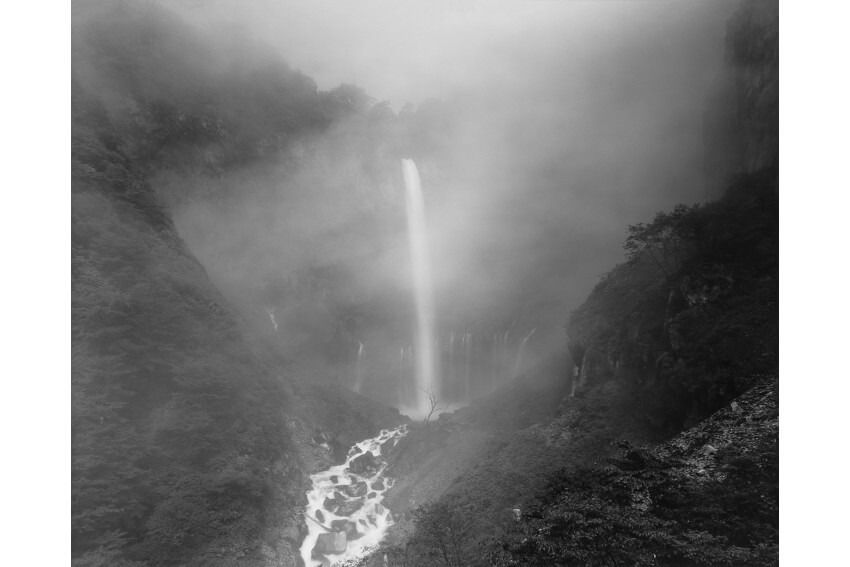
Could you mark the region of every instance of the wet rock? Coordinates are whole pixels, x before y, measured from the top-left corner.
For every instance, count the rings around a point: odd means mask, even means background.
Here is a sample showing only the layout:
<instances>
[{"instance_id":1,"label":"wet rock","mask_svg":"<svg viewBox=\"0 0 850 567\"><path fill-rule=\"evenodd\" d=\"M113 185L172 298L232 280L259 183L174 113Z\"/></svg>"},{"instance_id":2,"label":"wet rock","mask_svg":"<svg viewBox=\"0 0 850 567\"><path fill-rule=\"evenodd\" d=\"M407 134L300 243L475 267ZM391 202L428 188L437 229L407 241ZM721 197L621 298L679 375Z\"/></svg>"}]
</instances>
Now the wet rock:
<instances>
[{"instance_id":1,"label":"wet rock","mask_svg":"<svg viewBox=\"0 0 850 567\"><path fill-rule=\"evenodd\" d=\"M316 513L316 517L320 523L324 523L325 521L324 515L321 510L317 510Z\"/></svg>"},{"instance_id":2,"label":"wet rock","mask_svg":"<svg viewBox=\"0 0 850 567\"><path fill-rule=\"evenodd\" d=\"M335 512L336 509L345 502L345 498L338 493L334 493L334 498L326 497L323 503L323 508L330 512Z\"/></svg>"},{"instance_id":3,"label":"wet rock","mask_svg":"<svg viewBox=\"0 0 850 567\"><path fill-rule=\"evenodd\" d=\"M380 466L379 460L370 452L366 452L352 460L348 468L353 472L360 475L370 475L376 473Z\"/></svg>"},{"instance_id":4,"label":"wet rock","mask_svg":"<svg viewBox=\"0 0 850 567\"><path fill-rule=\"evenodd\" d=\"M347 495L353 497L357 497L364 496L367 492L367 485L365 481L361 481L345 487L344 488Z\"/></svg>"},{"instance_id":5,"label":"wet rock","mask_svg":"<svg viewBox=\"0 0 850 567\"><path fill-rule=\"evenodd\" d=\"M329 478L332 483L336 484L339 482L339 478L337 475L333 475L329 477Z\"/></svg>"},{"instance_id":6,"label":"wet rock","mask_svg":"<svg viewBox=\"0 0 850 567\"><path fill-rule=\"evenodd\" d=\"M339 554L345 552L347 545L347 535L345 531L335 532L319 534L317 542L312 551L312 555L333 554Z\"/></svg>"},{"instance_id":7,"label":"wet rock","mask_svg":"<svg viewBox=\"0 0 850 567\"><path fill-rule=\"evenodd\" d=\"M371 483L371 489L377 491L383 490L385 489L385 485L383 479L379 479Z\"/></svg>"},{"instance_id":8,"label":"wet rock","mask_svg":"<svg viewBox=\"0 0 850 567\"><path fill-rule=\"evenodd\" d=\"M741 407L738 403L733 401L731 404L731 408L734 412L738 413L742 413L743 409Z\"/></svg>"},{"instance_id":9,"label":"wet rock","mask_svg":"<svg viewBox=\"0 0 850 567\"><path fill-rule=\"evenodd\" d=\"M357 525L355 522L347 520L334 520L330 523L333 530L338 532L340 531L346 533L348 540L354 540L361 536L357 529Z\"/></svg>"},{"instance_id":10,"label":"wet rock","mask_svg":"<svg viewBox=\"0 0 850 567\"><path fill-rule=\"evenodd\" d=\"M370 492L366 497L367 499L371 499L376 498L377 494L376 492Z\"/></svg>"},{"instance_id":11,"label":"wet rock","mask_svg":"<svg viewBox=\"0 0 850 567\"><path fill-rule=\"evenodd\" d=\"M363 505L363 501L359 500L352 500L344 502L341 504L336 512L337 515L344 516L349 516L360 509Z\"/></svg>"},{"instance_id":12,"label":"wet rock","mask_svg":"<svg viewBox=\"0 0 850 567\"><path fill-rule=\"evenodd\" d=\"M709 444L702 449L703 454L706 455L711 455L717 452L716 448Z\"/></svg>"}]
</instances>

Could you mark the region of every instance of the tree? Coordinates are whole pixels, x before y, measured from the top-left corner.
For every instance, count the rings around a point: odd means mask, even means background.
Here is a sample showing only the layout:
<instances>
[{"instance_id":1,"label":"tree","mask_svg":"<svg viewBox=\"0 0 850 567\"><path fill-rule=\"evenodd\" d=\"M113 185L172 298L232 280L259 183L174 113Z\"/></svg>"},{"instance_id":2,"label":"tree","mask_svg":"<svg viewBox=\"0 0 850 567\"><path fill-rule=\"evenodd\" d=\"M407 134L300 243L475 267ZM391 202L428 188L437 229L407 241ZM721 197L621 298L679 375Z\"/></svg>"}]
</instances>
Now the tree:
<instances>
[{"instance_id":1,"label":"tree","mask_svg":"<svg viewBox=\"0 0 850 567\"><path fill-rule=\"evenodd\" d=\"M427 424L432 416L435 412L440 413L444 411L448 408L448 403L444 404L440 402L432 384L430 384L422 389L425 392L429 402L429 412L424 420L423 424Z\"/></svg>"},{"instance_id":2,"label":"tree","mask_svg":"<svg viewBox=\"0 0 850 567\"><path fill-rule=\"evenodd\" d=\"M624 245L629 259L634 260L645 256L649 257L666 276L671 276L680 266L692 247L693 237L686 228L686 220L699 206L689 207L680 203L670 212L659 211L651 223L639 223L628 227L629 234Z\"/></svg>"},{"instance_id":3,"label":"tree","mask_svg":"<svg viewBox=\"0 0 850 567\"><path fill-rule=\"evenodd\" d=\"M465 564L469 550L472 533L470 516L455 505L448 503L444 499L436 502L420 506L412 512L416 526L416 531L412 543L427 555L433 555L439 564L449 567L461 567Z\"/></svg>"}]
</instances>

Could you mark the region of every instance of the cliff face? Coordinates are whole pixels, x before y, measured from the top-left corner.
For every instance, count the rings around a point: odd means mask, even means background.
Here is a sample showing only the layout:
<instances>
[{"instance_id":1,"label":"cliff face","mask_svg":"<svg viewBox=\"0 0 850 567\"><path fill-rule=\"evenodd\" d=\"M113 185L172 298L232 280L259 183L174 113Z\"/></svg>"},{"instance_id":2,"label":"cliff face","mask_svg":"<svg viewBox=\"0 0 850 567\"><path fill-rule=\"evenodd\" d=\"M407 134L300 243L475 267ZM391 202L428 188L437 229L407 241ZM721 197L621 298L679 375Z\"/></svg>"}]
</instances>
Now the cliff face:
<instances>
[{"instance_id":1,"label":"cliff face","mask_svg":"<svg viewBox=\"0 0 850 567\"><path fill-rule=\"evenodd\" d=\"M748 0L743 2L727 23L726 48L727 73L718 80L715 93L709 98L704 119L705 165L713 195L717 196L732 175L744 173L752 173L766 167L776 167L778 162L779 71L778 4L775 0Z\"/></svg>"},{"instance_id":2,"label":"cliff face","mask_svg":"<svg viewBox=\"0 0 850 567\"><path fill-rule=\"evenodd\" d=\"M776 171L768 170L740 178L728 188L723 198L707 205L678 208L679 216L660 213L652 224L632 226L632 237L643 239L643 244L632 252L629 261L614 268L595 288L585 303L571 314L567 328L571 353L577 362L578 391L612 379L632 385L645 406L645 418L671 433L698 421L756 382L758 376L775 374L778 363L778 195ZM658 240L645 239L648 234L660 235Z\"/></svg>"}]
</instances>

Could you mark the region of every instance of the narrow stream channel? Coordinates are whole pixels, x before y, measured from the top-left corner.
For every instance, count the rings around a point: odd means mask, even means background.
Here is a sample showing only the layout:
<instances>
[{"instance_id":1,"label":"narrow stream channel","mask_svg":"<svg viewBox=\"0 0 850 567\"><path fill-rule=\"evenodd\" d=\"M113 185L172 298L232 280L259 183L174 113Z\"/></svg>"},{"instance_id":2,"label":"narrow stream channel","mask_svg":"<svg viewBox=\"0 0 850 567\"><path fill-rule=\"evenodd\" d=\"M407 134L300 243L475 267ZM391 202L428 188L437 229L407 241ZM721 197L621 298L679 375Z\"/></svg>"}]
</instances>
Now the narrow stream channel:
<instances>
[{"instance_id":1,"label":"narrow stream channel","mask_svg":"<svg viewBox=\"0 0 850 567\"><path fill-rule=\"evenodd\" d=\"M381 431L377 437L359 442L350 449L345 462L310 476L313 488L307 493L308 502L305 511L308 533L299 551L306 567L329 566L337 562L360 556L366 549L379 544L393 522L391 514L382 504L384 493L393 485L393 479L385 477L383 473L387 464L380 456L389 452L408 431L407 424L394 429Z\"/></svg>"}]
</instances>

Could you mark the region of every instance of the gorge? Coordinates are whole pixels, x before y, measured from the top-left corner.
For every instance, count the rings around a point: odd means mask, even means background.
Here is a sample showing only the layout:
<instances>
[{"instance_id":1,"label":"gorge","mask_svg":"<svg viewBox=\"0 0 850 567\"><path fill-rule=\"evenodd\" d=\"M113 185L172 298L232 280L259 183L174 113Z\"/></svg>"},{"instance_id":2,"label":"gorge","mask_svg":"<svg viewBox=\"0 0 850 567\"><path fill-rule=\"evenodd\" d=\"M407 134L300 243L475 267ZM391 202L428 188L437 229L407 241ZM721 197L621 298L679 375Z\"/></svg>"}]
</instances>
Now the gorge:
<instances>
[{"instance_id":1,"label":"gorge","mask_svg":"<svg viewBox=\"0 0 850 567\"><path fill-rule=\"evenodd\" d=\"M308 8L297 3L239 8L216 2L193 3L80 0L72 8L72 365L71 555L74 567L281 566L774 565L778 562L778 370L779 364L778 5L767 0L702 3L560 3L405 10L366 2L354 8ZM418 97L410 105L375 99L358 85L326 79L342 61L363 78ZM315 77L285 60L314 45ZM408 56L399 67L353 47L374 45L387 57ZM422 41L427 30L442 40Z\"/></svg>"}]
</instances>

